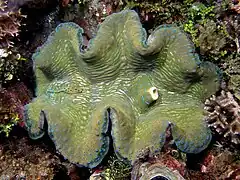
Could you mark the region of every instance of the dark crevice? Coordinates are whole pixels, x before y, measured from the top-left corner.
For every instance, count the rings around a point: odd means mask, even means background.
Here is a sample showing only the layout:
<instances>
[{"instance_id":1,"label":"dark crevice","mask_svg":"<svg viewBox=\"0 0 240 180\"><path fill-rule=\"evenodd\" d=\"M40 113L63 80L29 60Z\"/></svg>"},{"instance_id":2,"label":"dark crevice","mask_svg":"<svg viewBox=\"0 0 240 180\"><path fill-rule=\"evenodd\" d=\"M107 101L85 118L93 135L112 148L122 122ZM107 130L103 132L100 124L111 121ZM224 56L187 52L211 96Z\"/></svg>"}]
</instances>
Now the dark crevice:
<instances>
[{"instance_id":1,"label":"dark crevice","mask_svg":"<svg viewBox=\"0 0 240 180\"><path fill-rule=\"evenodd\" d=\"M110 108L107 108L106 112L107 110L108 121L109 125L108 123L108 130L106 131L105 136L108 136L109 138L109 149L107 153L100 164L102 166L104 166L108 164L109 157L113 155L114 154L113 139L111 135L112 127L112 122L110 118L110 113L111 109Z\"/></svg>"}]
</instances>

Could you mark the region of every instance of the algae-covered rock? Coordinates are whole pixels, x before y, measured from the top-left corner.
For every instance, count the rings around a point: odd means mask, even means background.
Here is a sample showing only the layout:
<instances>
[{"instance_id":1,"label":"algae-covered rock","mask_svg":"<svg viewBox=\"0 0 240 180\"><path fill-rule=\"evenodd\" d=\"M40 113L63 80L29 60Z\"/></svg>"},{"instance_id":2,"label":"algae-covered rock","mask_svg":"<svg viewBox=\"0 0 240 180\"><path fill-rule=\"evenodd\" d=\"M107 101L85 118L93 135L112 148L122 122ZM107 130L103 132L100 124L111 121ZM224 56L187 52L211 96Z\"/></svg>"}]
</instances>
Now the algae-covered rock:
<instances>
[{"instance_id":1,"label":"algae-covered rock","mask_svg":"<svg viewBox=\"0 0 240 180\"><path fill-rule=\"evenodd\" d=\"M239 99L240 99L240 54L237 54L237 53L229 56L226 60L225 65L226 63L226 67L225 71L228 76L229 76L229 80L228 85L231 90L233 90L235 96Z\"/></svg>"},{"instance_id":2,"label":"algae-covered rock","mask_svg":"<svg viewBox=\"0 0 240 180\"><path fill-rule=\"evenodd\" d=\"M145 30L141 26L138 15L134 11L126 10L107 17L100 27L96 37L92 39L86 52L81 50L82 42L82 29L74 23L64 23L59 25L46 42L33 56L37 81L37 97L26 108L26 122L30 137L39 138L45 133L46 121L48 133L61 153L72 162L80 164L91 168L97 166L102 160L108 151L112 136L114 149L118 158L130 161L134 160L140 150L148 148L152 151L160 150L164 143L166 129L171 128L172 135L178 148L187 153L198 153L207 147L211 139L211 132L205 125L202 105L203 101L217 90L219 86L218 70L213 64L206 62L202 63L199 59L186 35L175 25L159 26L147 39Z\"/></svg>"}]
</instances>

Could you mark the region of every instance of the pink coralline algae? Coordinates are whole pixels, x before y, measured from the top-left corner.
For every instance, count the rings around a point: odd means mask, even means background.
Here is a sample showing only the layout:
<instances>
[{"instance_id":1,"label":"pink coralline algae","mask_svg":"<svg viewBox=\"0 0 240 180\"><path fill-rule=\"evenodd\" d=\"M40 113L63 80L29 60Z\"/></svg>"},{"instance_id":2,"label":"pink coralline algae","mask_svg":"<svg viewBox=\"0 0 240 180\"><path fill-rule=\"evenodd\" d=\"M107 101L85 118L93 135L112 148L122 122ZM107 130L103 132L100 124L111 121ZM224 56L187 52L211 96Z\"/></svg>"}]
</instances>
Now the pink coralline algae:
<instances>
[{"instance_id":1,"label":"pink coralline algae","mask_svg":"<svg viewBox=\"0 0 240 180\"><path fill-rule=\"evenodd\" d=\"M5 124L8 123L8 122L12 116L13 115L18 115L18 118L23 119L24 113L24 111L23 106L29 102L30 101L31 93L23 83L17 83L17 84L8 89L1 89L0 92L0 122L1 124Z\"/></svg>"},{"instance_id":2,"label":"pink coralline algae","mask_svg":"<svg viewBox=\"0 0 240 180\"><path fill-rule=\"evenodd\" d=\"M205 158L201 166L201 172L207 174L211 175L213 177L217 177L217 179L222 180L239 180L240 178L240 162L238 157L237 152L234 153L227 150L222 151L224 152L219 152L212 150L211 150L207 156Z\"/></svg>"}]
</instances>

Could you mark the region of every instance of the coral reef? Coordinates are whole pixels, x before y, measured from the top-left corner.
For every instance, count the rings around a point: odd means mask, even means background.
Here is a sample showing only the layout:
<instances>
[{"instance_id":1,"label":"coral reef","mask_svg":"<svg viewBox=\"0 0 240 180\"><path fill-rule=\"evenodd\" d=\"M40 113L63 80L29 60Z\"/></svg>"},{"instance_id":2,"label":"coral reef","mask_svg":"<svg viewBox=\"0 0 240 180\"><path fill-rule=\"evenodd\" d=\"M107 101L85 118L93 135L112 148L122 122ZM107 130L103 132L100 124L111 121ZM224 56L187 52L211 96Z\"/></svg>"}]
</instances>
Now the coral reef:
<instances>
[{"instance_id":1,"label":"coral reef","mask_svg":"<svg viewBox=\"0 0 240 180\"><path fill-rule=\"evenodd\" d=\"M176 23L182 21L186 18L186 10L184 2L183 3L175 0L155 1L148 0L144 1L140 0L127 0L129 1L122 1L126 3L123 4L124 7L125 5L124 9L133 9L137 11L139 13L140 17L142 23L148 26L150 26L150 28L154 28L161 24L169 24Z\"/></svg>"},{"instance_id":2,"label":"coral reef","mask_svg":"<svg viewBox=\"0 0 240 180\"><path fill-rule=\"evenodd\" d=\"M232 2L231 5L231 10L235 11L236 13L240 14L240 1L238 0L236 0Z\"/></svg>"},{"instance_id":3,"label":"coral reef","mask_svg":"<svg viewBox=\"0 0 240 180\"><path fill-rule=\"evenodd\" d=\"M203 173L208 174L212 177L217 177L217 179L222 180L229 180L236 179L236 180L240 178L240 165L239 152L231 152L227 150L221 151L223 152L218 152L216 149L212 149L209 153L205 158L202 165L201 170Z\"/></svg>"},{"instance_id":4,"label":"coral reef","mask_svg":"<svg viewBox=\"0 0 240 180\"><path fill-rule=\"evenodd\" d=\"M22 129L18 127L15 127L12 132L10 137L4 139L3 136L0 136L0 179L53 179L61 169L63 169L60 158L53 154L53 150L42 143L37 144L32 142L27 136L26 132Z\"/></svg>"},{"instance_id":5,"label":"coral reef","mask_svg":"<svg viewBox=\"0 0 240 180\"><path fill-rule=\"evenodd\" d=\"M240 16L238 15L230 15L226 17L225 16L222 23L223 23L226 29L227 33L225 33L228 39L233 42L234 46L233 46L236 53L239 54L240 52L240 32L239 34L240 30Z\"/></svg>"},{"instance_id":6,"label":"coral reef","mask_svg":"<svg viewBox=\"0 0 240 180\"><path fill-rule=\"evenodd\" d=\"M228 84L228 88L232 90L233 91L235 96L240 100L240 55L238 54L232 54L225 60L224 67L225 73L228 75L229 79Z\"/></svg>"},{"instance_id":7,"label":"coral reef","mask_svg":"<svg viewBox=\"0 0 240 180\"><path fill-rule=\"evenodd\" d=\"M18 1L10 0L4 1L6 0L1 0L0 3L0 88L6 87L9 86L9 82L18 81L20 80L19 75L20 77L20 73L18 71L23 61L21 60L26 60L26 59L22 57L18 51L18 48L14 47L14 43L16 43L19 37L20 28L22 24L21 22L23 18L27 17L26 16L22 15L20 11L20 6L23 5L25 1Z\"/></svg>"},{"instance_id":8,"label":"coral reef","mask_svg":"<svg viewBox=\"0 0 240 180\"><path fill-rule=\"evenodd\" d=\"M68 3L68 6L64 5L62 5L66 8L62 8L63 14L62 20L65 22L74 22L80 26L84 31L83 37L84 39L84 45L87 46L88 44L88 40L92 38L96 35L98 25L109 15L116 12L119 12L121 7L122 1L118 0L113 1L109 0L97 0L95 1L88 1L80 2L80 3L76 1L62 1L61 3L65 4Z\"/></svg>"},{"instance_id":9,"label":"coral reef","mask_svg":"<svg viewBox=\"0 0 240 180\"><path fill-rule=\"evenodd\" d=\"M97 180L104 179L102 180L107 179L112 180L116 179L120 180L131 179L131 173L132 167L128 164L127 164L120 160L115 156L113 155L114 156L110 156L108 162L107 160L107 165L102 167L101 166L97 168L98 169L94 170L94 173L90 176L90 180L94 180L95 179Z\"/></svg>"},{"instance_id":10,"label":"coral reef","mask_svg":"<svg viewBox=\"0 0 240 180\"><path fill-rule=\"evenodd\" d=\"M222 8L217 7L222 5L215 5L206 5L197 1L196 3L190 3L188 8L187 15L188 16L187 21L183 24L184 30L190 34L192 39L194 43L199 49L199 53L207 59L214 61L218 61L227 54L227 47L229 44L228 34L222 21L218 20L221 19L217 17L218 11L223 11Z\"/></svg>"},{"instance_id":11,"label":"coral reef","mask_svg":"<svg viewBox=\"0 0 240 180\"><path fill-rule=\"evenodd\" d=\"M114 12L113 6L118 4L118 1L104 0L100 0L98 1L93 1L89 3L88 14L95 15L96 18L98 23L103 22L105 18Z\"/></svg>"},{"instance_id":12,"label":"coral reef","mask_svg":"<svg viewBox=\"0 0 240 180\"><path fill-rule=\"evenodd\" d=\"M3 179L53 179L55 172L55 168L59 162L59 159L55 156L54 156L49 152L36 146L29 145L27 137L16 140L18 139L16 137L14 141L7 144L0 144L0 178ZM9 144L14 142L14 144Z\"/></svg>"},{"instance_id":13,"label":"coral reef","mask_svg":"<svg viewBox=\"0 0 240 180\"><path fill-rule=\"evenodd\" d=\"M30 102L32 95L23 83L18 83L13 86L10 87L12 88L4 89L0 89L0 132L4 132L8 137L8 135L13 125L18 123L23 119L24 111L24 105L25 105Z\"/></svg>"},{"instance_id":14,"label":"coral reef","mask_svg":"<svg viewBox=\"0 0 240 180\"><path fill-rule=\"evenodd\" d=\"M11 47L13 47L13 43L11 39L14 37L18 36L20 27L21 25L21 19L25 16L20 13L19 7L17 2L13 3L14 2L10 1L1 0L0 5L0 48Z\"/></svg>"},{"instance_id":15,"label":"coral reef","mask_svg":"<svg viewBox=\"0 0 240 180\"><path fill-rule=\"evenodd\" d=\"M206 148L211 140L211 132L207 127L204 121L203 109L201 105L205 99L215 92L219 86L219 71L216 66L208 62L201 62L185 34L177 26L160 26L147 39L138 17L134 11L123 11L107 17L100 27L97 36L90 41L90 45L86 51L78 50L82 43L82 29L74 23L66 23L60 24L42 47L32 56L35 62L37 82L37 98L27 105L25 121L31 138L36 139L42 137L46 131L45 126L47 121L49 135L55 143L58 150L69 160L91 168L97 166L108 152L110 140L110 130L115 152L120 159L132 161L140 150L148 147L153 151L160 150L164 143L166 130L170 127L174 141L180 150L189 153L198 153Z\"/></svg>"},{"instance_id":16,"label":"coral reef","mask_svg":"<svg viewBox=\"0 0 240 180\"><path fill-rule=\"evenodd\" d=\"M210 20L203 24L204 25L199 25L199 29L200 33L198 37L198 41L200 48L200 52L202 55L211 54L211 55L213 59L218 59L215 57L219 57L219 58L227 52L222 50L226 45L227 38L225 33L221 32L221 26L217 25L214 21Z\"/></svg>"},{"instance_id":17,"label":"coral reef","mask_svg":"<svg viewBox=\"0 0 240 180\"><path fill-rule=\"evenodd\" d=\"M106 168L102 173L103 177L110 179L130 179L131 174L131 170L133 168L129 165L118 159L116 158L118 157L111 157Z\"/></svg>"},{"instance_id":18,"label":"coral reef","mask_svg":"<svg viewBox=\"0 0 240 180\"><path fill-rule=\"evenodd\" d=\"M196 179L239 179L240 170L239 155L239 122L233 114L238 111L240 96L239 55L240 49L239 0L202 1L186 0L181 1L171 0L158 1L154 0L46 0L0 0L0 51L0 179L90 179L125 179L130 179L131 173L135 179L143 178L155 170L166 171L153 179L165 179L169 174L173 177L179 176L189 180ZM159 53L165 51L165 45L146 56L135 49L132 53L133 44L136 40L131 26L122 27L122 22L116 19L115 28L103 24L100 28L107 27L113 30L97 32L99 24L108 20L107 16L122 9L133 9L138 13L140 21L147 34L154 33L150 37L158 38L153 29L174 27L176 26L157 27L161 24L170 24L175 23L188 33L187 35L193 42L196 48L193 52L200 54L203 61L214 61L224 72L223 77L227 79L225 92L219 92L208 100L212 103L205 106L209 110L207 120L213 135L213 139L208 149L197 155L181 153L178 148L181 144L176 146L173 127L177 126L182 132L177 141L186 142L182 147L197 144L189 137L196 135L188 133L196 129L195 116L187 117L186 124L183 119L187 115L182 115L178 123L178 114L173 114L178 107L185 107L192 99L182 102L178 96L195 96L189 94L192 85L200 83L205 79L202 71L204 64L197 60L198 65L196 72L199 76L195 76L195 70L191 73L183 73L181 69L177 74L187 74L185 79L190 85L188 91L173 91L161 86L153 81L155 77L156 67L162 67L161 71L167 71L164 60L172 57L170 52L179 52L181 48L171 49L173 40L169 37L163 38L170 50L166 53L160 53L163 57L161 62L157 60ZM49 62L49 55L33 58L34 62L28 60L37 47L44 43L49 35L61 22L74 22L84 29L82 47L80 52L74 36L78 28L72 29L67 24L59 26L73 30L66 37L60 44L58 49L64 49L63 44L67 44L69 52L68 56L76 60L76 66L83 74L90 68L89 63L95 69L106 69L105 64L97 63L85 59L82 67L82 54L95 46L101 57L100 62L111 57L118 62L123 61L118 58L125 57L125 52L129 53L127 64L134 64L134 78L127 81L121 78L114 78L96 82L90 80L91 84L86 89L90 91L91 95L80 90L78 75L73 77L71 73L52 79L52 65L44 69L38 62L44 57ZM123 107L109 102L106 103L104 120L99 118L99 122L105 121L107 125L92 136L103 139L109 137L109 144L101 148L95 148L99 153L110 148L102 161L102 156L92 164L82 164L92 168L101 161L100 165L92 169L85 168L68 162L69 154L77 154L76 149L80 149L79 156L83 156L90 144L96 145L96 141L89 138L89 129L99 128L98 124L90 118L96 111L98 103L107 97L112 98L116 93L124 93L128 96L126 102L133 100L137 103L129 105L136 109L132 118L134 123L133 128L128 126L128 122L122 122L122 117L128 115ZM27 138L27 132L20 127L26 123L21 121L23 114L23 105L29 102L31 95L25 85L33 91L34 79L32 68L36 63L38 87L41 91L41 71L50 71L43 75L47 77L49 88L44 92L39 92L37 98L33 99L33 103L43 96L50 97L46 104L57 105L56 111L45 105L36 114L40 111L40 118L36 115L28 115L33 123L30 135L34 140L45 134L49 134L51 139L55 142L58 152L47 135L35 142ZM122 147L121 142L128 146L130 151L143 150L131 139L137 139L147 146L148 138L147 133L155 139L150 144L148 152L158 150L165 153L166 149L173 148L172 154L176 152L184 156L185 164L179 161L179 157L167 154L161 156L141 157L137 164L135 158L128 158L128 154L122 151L118 151L118 147ZM158 90L158 95L148 109L133 94L137 92L145 98L152 101L152 97L135 85L142 82L138 72L151 73L152 90ZM150 117L158 113L169 122L168 127L160 130L156 133L153 127L156 123ZM74 66L72 61L52 48L51 51L55 57L63 56L66 63L56 70L62 74L67 72L63 70L66 66ZM149 121L144 128L147 132L130 135L121 130L121 127L131 130L139 131L140 123L149 117ZM90 112L82 113L82 106L70 105L69 109L63 107L72 101L89 106ZM165 111L160 110L166 106L173 106L170 116L165 117ZM144 34L142 41L145 50L145 45L153 45L151 38L147 41ZM95 40L88 41L96 36L103 42L100 47L95 45ZM94 161L94 152L90 147L88 163ZM119 63L119 70L132 69L127 65ZM59 113L65 117L61 119L48 118ZM58 88L50 83L68 82ZM141 65L137 66L137 62L132 63L132 58L140 59ZM50 152L41 146L50 146L54 149ZM116 44L108 43L113 35ZM81 130L81 121L85 130L81 133L74 133ZM182 63L178 62L176 67L170 63L171 68L175 69ZM100 37L99 32L107 35L106 39ZM134 38L124 32L124 28L132 34ZM120 85L111 91L119 79ZM182 79L174 72L174 79ZM24 130L24 139L18 135ZM128 163L127 159L134 161L133 166ZM184 62L180 69L189 66ZM156 115L154 118L159 119L160 123L164 121ZM119 47L119 51L107 52ZM176 93L167 99L168 93ZM213 152L213 149L221 150L223 152ZM125 87L125 83L130 84L131 88ZM106 44L110 44L111 48L107 50ZM101 89L104 82L109 84ZM204 137L199 136L200 141L203 142ZM140 66L148 67L141 71ZM203 148L208 146L207 139ZM57 32L52 32L53 39ZM86 114L87 120L81 119ZM160 135L165 140L160 142ZM156 59L149 61L154 55ZM77 158L73 162L81 162ZM199 106L204 105L198 100ZM118 38L122 35L128 38ZM85 104L85 98L90 102ZM41 128L35 128L34 123ZM66 39L71 41L62 43ZM74 46L76 50L69 50ZM120 118L116 120L116 113ZM117 125L111 123L119 121ZM161 145L155 147L156 142ZM162 33L164 37L169 35ZM128 74L127 70L122 74ZM49 142L43 142L47 138ZM128 21L133 22L131 17ZM75 93L78 89L80 93ZM154 109L159 107L159 111ZM62 135L63 139L58 139ZM131 90L135 87L136 91ZM77 147L80 143L81 148Z\"/></svg>"},{"instance_id":19,"label":"coral reef","mask_svg":"<svg viewBox=\"0 0 240 180\"><path fill-rule=\"evenodd\" d=\"M240 16L230 13L226 12L231 11L232 5L233 5L231 1L199 1L186 0L182 2L177 1L173 0L172 1L168 0L159 2L155 1L129 0L124 3L125 8L135 9L141 17L141 21L149 34L152 30L152 29L160 24L170 24L175 23L183 27L184 31L190 35L191 39L196 47L196 50L202 55L204 60L211 61L221 61L237 44L239 48L239 44L235 37L238 31L239 26L235 26L238 24L233 20L238 18ZM230 30L233 26L236 30Z\"/></svg>"},{"instance_id":20,"label":"coral reef","mask_svg":"<svg viewBox=\"0 0 240 180\"><path fill-rule=\"evenodd\" d=\"M224 138L230 138L233 143L236 144L240 144L240 107L238 103L231 92L227 92L223 90L222 90L220 95L218 96L213 95L213 96L206 100L205 104L205 108L208 112L206 119L207 122L212 129L219 134L224 136Z\"/></svg>"},{"instance_id":21,"label":"coral reef","mask_svg":"<svg viewBox=\"0 0 240 180\"><path fill-rule=\"evenodd\" d=\"M41 10L43 11L50 8L56 8L59 2L59 0L22 0L25 1L24 6L28 8L33 10L33 9L37 10Z\"/></svg>"},{"instance_id":22,"label":"coral reef","mask_svg":"<svg viewBox=\"0 0 240 180\"><path fill-rule=\"evenodd\" d=\"M26 59L21 56L16 49L13 48L9 49L0 49L0 88L1 88L7 85L10 81L15 80L20 80L19 70L21 69L23 63Z\"/></svg>"},{"instance_id":23,"label":"coral reef","mask_svg":"<svg viewBox=\"0 0 240 180\"><path fill-rule=\"evenodd\" d=\"M57 179L69 179L73 180L86 179L91 175L87 169L78 168L74 165L65 160L62 156L57 153L56 152L54 145L48 137L45 137L39 141L32 141L28 136L27 132L22 128L18 126L14 126L10 136L6 138L2 133L0 136L0 179L25 179L29 180L34 179L44 180Z\"/></svg>"}]
</instances>

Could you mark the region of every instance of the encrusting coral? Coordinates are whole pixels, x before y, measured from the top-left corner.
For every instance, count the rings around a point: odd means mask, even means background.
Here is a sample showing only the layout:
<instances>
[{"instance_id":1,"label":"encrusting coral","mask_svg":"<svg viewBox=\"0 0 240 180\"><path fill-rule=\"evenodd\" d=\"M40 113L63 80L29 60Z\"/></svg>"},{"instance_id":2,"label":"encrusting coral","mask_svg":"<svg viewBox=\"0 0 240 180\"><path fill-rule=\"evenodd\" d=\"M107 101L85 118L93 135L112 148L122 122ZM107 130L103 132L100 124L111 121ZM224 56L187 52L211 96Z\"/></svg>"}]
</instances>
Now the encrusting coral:
<instances>
[{"instance_id":1,"label":"encrusting coral","mask_svg":"<svg viewBox=\"0 0 240 180\"><path fill-rule=\"evenodd\" d=\"M101 25L95 38L90 41L90 45L86 51L81 50L82 42L82 29L74 23L64 23L59 25L46 42L33 56L37 81L37 97L30 104L26 105L26 113L25 120L30 137L34 139L42 137L47 130L56 147L69 161L92 168L98 165L107 154L112 137L115 152L118 158L132 162L140 150L147 148L152 152L160 150L164 143L166 130L170 128L176 145L182 151L188 153L198 153L206 148L211 140L211 132L204 121L204 110L202 106L205 99L216 92L219 86L220 72L216 66L208 62L201 62L196 54L192 45L185 34L175 25L164 25L157 28L147 39L145 31L142 27L136 12L129 10L109 15Z\"/></svg>"},{"instance_id":2,"label":"encrusting coral","mask_svg":"<svg viewBox=\"0 0 240 180\"><path fill-rule=\"evenodd\" d=\"M206 120L209 125L209 127L212 127L214 131L222 135L226 138L226 137L230 137L231 141L235 144L240 144L240 107L238 103L234 98L233 94L231 92L222 90L221 95L217 96L214 95L205 101L205 108L208 112L208 117L207 115Z\"/></svg>"}]
</instances>

